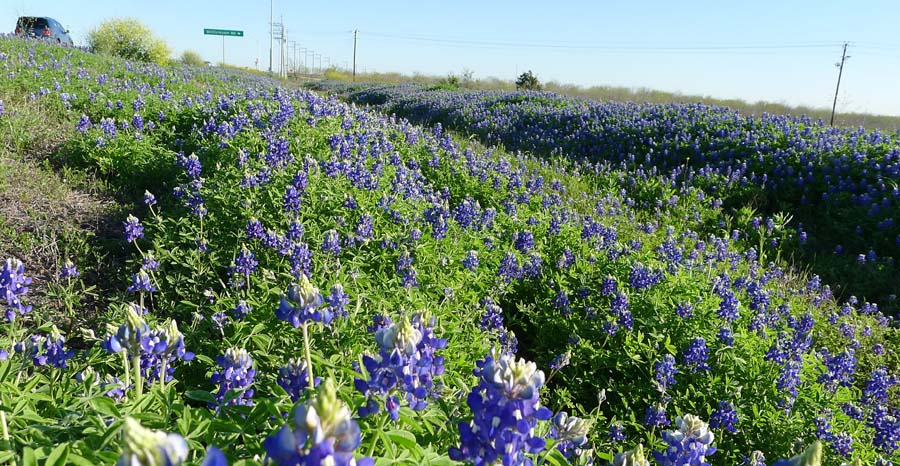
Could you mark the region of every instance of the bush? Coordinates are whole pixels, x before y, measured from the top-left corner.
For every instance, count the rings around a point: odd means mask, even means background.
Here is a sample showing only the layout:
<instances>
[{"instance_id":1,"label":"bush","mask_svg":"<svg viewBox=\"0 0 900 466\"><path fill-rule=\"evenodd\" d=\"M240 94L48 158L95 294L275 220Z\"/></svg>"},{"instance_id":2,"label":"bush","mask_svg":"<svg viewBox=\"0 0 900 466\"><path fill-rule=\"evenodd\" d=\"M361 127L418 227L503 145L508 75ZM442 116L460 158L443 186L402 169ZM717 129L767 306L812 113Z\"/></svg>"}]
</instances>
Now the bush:
<instances>
[{"instance_id":1,"label":"bush","mask_svg":"<svg viewBox=\"0 0 900 466\"><path fill-rule=\"evenodd\" d=\"M517 89L522 90L541 90L541 85L536 76L529 70L518 77L516 81L516 85Z\"/></svg>"},{"instance_id":2,"label":"bush","mask_svg":"<svg viewBox=\"0 0 900 466\"><path fill-rule=\"evenodd\" d=\"M205 66L205 62L202 57L198 52L191 50L185 50L181 56L180 61L184 64L192 66Z\"/></svg>"},{"instance_id":3,"label":"bush","mask_svg":"<svg viewBox=\"0 0 900 466\"><path fill-rule=\"evenodd\" d=\"M91 51L109 54L132 60L156 63L162 65L168 64L170 51L166 43L160 39L155 37L149 29L137 20L132 18L106 20L88 34L88 46Z\"/></svg>"}]
</instances>

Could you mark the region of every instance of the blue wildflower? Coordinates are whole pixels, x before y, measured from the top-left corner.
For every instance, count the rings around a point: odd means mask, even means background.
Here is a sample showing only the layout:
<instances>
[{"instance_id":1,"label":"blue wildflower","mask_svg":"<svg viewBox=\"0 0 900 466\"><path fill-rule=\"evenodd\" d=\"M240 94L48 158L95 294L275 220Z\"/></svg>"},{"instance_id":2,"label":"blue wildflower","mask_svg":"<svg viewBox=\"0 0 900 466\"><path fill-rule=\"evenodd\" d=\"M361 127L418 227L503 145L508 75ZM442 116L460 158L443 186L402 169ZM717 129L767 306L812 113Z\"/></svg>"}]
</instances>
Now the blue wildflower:
<instances>
[{"instance_id":1,"label":"blue wildflower","mask_svg":"<svg viewBox=\"0 0 900 466\"><path fill-rule=\"evenodd\" d=\"M526 453L540 453L545 447L545 440L533 434L538 420L549 420L553 413L539 404L539 392L544 383L544 375L533 363L516 359L511 355L500 355L493 353L478 363L475 375L479 377L479 383L468 396L467 401L473 415L472 422L459 424L461 445L448 450L452 460L473 462L477 466L493 465L499 460L506 465L518 465L531 464L525 456Z\"/></svg>"},{"instance_id":2,"label":"blue wildflower","mask_svg":"<svg viewBox=\"0 0 900 466\"><path fill-rule=\"evenodd\" d=\"M253 404L252 399L254 392L252 386L256 373L253 367L253 361L246 350L237 348L229 348L224 355L218 356L216 362L222 368L214 372L211 378L211 382L219 386L215 396L220 408L225 402L226 394L232 390L238 392L226 405L245 405L249 406Z\"/></svg>"},{"instance_id":3,"label":"blue wildflower","mask_svg":"<svg viewBox=\"0 0 900 466\"><path fill-rule=\"evenodd\" d=\"M360 427L352 418L349 410L338 397L332 379L326 379L319 387L315 397L297 407L292 417L292 423L283 427L264 441L265 455L279 465L316 466L326 464L337 466L372 466L375 462L370 458L354 459L353 454L361 442Z\"/></svg>"}]
</instances>

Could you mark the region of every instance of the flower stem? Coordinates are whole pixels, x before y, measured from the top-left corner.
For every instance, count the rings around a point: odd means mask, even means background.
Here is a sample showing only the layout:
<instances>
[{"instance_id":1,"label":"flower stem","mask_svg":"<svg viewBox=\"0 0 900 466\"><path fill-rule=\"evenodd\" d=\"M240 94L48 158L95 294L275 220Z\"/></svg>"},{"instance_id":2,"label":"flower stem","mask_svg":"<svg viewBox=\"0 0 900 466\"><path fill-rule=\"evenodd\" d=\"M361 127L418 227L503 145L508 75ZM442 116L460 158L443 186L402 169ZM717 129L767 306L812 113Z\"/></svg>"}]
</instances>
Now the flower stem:
<instances>
[{"instance_id":1,"label":"flower stem","mask_svg":"<svg viewBox=\"0 0 900 466\"><path fill-rule=\"evenodd\" d=\"M123 351L122 353L123 357L123 361L125 381L125 389L127 390L131 383L131 376L129 366L129 361L127 356L127 352Z\"/></svg>"},{"instance_id":2,"label":"flower stem","mask_svg":"<svg viewBox=\"0 0 900 466\"><path fill-rule=\"evenodd\" d=\"M307 366L308 386L310 390L314 388L314 384L313 367L311 358L310 341L308 329L309 321L302 323L303 338L304 340L305 358Z\"/></svg>"},{"instance_id":3,"label":"flower stem","mask_svg":"<svg viewBox=\"0 0 900 466\"><path fill-rule=\"evenodd\" d=\"M136 352L136 353L132 358L132 363L134 372L135 386L137 399L141 399L143 392L143 384L141 378L141 373L140 354Z\"/></svg>"}]
</instances>

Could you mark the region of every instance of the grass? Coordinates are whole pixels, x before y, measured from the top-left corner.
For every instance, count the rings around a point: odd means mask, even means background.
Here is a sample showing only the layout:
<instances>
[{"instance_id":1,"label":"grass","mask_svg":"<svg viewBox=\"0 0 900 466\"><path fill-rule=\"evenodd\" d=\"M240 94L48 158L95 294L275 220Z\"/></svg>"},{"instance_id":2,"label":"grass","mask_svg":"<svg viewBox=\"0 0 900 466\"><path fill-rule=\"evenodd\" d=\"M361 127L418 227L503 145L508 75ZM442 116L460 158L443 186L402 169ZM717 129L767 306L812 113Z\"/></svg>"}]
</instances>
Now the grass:
<instances>
[{"instance_id":1,"label":"grass","mask_svg":"<svg viewBox=\"0 0 900 466\"><path fill-rule=\"evenodd\" d=\"M84 277L89 286L100 285L101 292L109 287L99 278L121 266L122 252L109 239L118 234L118 222L124 207L109 196L107 185L87 172L59 164L66 156L60 149L74 134L74 124L70 114L56 111L48 106L29 102L26 95L6 94L0 96L6 108L6 117L0 123L0 174L0 257L14 257L28 264L34 287L45 287L56 280L62 261L73 259L91 272ZM87 296L77 320L84 323L104 310L107 302L100 293ZM60 301L44 296L32 304L51 316L62 316L63 306Z\"/></svg>"}]
</instances>

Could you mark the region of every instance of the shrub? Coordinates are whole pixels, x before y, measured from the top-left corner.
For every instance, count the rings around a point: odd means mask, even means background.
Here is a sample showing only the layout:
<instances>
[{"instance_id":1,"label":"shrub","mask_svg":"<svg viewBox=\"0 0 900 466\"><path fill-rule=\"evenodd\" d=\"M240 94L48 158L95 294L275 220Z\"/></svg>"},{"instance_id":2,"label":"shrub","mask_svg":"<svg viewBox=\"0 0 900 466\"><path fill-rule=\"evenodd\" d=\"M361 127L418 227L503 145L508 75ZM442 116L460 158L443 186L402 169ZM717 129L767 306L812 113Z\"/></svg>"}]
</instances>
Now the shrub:
<instances>
[{"instance_id":1,"label":"shrub","mask_svg":"<svg viewBox=\"0 0 900 466\"><path fill-rule=\"evenodd\" d=\"M518 77L516 81L516 86L518 90L541 90L541 85L539 81L535 75L529 70Z\"/></svg>"},{"instance_id":2,"label":"shrub","mask_svg":"<svg viewBox=\"0 0 900 466\"><path fill-rule=\"evenodd\" d=\"M156 63L162 65L168 64L170 51L166 43L153 35L149 29L137 20L132 18L118 18L104 21L99 27L90 31L88 35L88 46L91 51L109 54L132 60Z\"/></svg>"},{"instance_id":3,"label":"shrub","mask_svg":"<svg viewBox=\"0 0 900 466\"><path fill-rule=\"evenodd\" d=\"M205 62L202 57L198 52L191 50L185 50L181 56L180 61L184 64L192 66L205 66Z\"/></svg>"}]
</instances>

